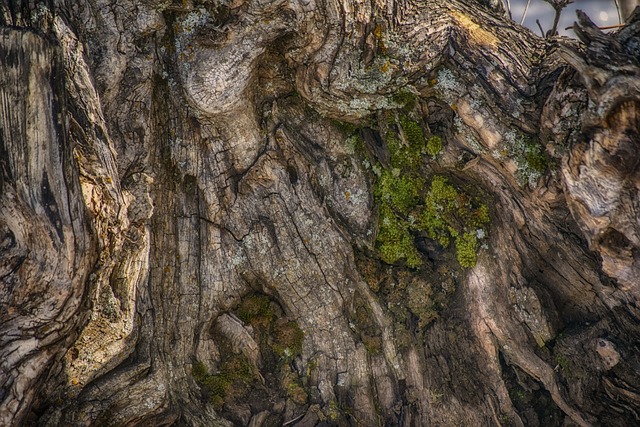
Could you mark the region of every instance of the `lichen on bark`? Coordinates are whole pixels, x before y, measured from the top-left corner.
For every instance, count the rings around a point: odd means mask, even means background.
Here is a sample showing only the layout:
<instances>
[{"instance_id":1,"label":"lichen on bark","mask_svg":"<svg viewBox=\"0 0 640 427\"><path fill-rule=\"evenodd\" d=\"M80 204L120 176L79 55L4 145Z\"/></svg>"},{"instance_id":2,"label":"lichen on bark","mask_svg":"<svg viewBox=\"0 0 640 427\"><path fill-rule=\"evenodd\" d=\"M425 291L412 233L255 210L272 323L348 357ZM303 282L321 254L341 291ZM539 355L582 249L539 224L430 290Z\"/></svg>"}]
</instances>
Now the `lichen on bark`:
<instances>
[{"instance_id":1,"label":"lichen on bark","mask_svg":"<svg viewBox=\"0 0 640 427\"><path fill-rule=\"evenodd\" d=\"M5 425L372 425L632 425L638 412L637 369L639 242L637 195L640 15L635 14L619 32L604 34L580 13L576 29L581 41L537 38L481 2L256 2L63 0L46 5L4 0L0 3L0 336L0 424Z\"/></svg>"}]
</instances>

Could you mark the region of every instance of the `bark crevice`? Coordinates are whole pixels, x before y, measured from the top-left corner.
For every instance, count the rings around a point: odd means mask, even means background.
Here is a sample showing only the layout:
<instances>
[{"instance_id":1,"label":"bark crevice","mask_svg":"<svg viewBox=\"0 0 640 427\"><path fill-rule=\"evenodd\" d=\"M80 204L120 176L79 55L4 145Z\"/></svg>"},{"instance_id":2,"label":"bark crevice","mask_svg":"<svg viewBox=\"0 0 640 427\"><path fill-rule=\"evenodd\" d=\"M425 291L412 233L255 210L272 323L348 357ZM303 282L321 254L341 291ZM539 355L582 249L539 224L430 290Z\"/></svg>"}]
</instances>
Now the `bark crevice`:
<instances>
[{"instance_id":1,"label":"bark crevice","mask_svg":"<svg viewBox=\"0 0 640 427\"><path fill-rule=\"evenodd\" d=\"M297 2L123 2L116 7L103 0L84 0L33 7L30 2L2 2L0 13L0 410L0 424L79 425L412 425L628 425L638 420L637 362L640 233L637 201L640 129L639 12L618 33L604 34L583 14L578 15L576 43L556 38L542 40L500 15L498 2ZM434 182L442 182L440 200L458 208L455 218L432 215L430 228L423 223ZM484 204L489 221L463 222ZM462 266L460 233L467 236L467 264ZM438 240L434 220L449 233ZM395 244L392 258L382 249Z\"/></svg>"}]
</instances>

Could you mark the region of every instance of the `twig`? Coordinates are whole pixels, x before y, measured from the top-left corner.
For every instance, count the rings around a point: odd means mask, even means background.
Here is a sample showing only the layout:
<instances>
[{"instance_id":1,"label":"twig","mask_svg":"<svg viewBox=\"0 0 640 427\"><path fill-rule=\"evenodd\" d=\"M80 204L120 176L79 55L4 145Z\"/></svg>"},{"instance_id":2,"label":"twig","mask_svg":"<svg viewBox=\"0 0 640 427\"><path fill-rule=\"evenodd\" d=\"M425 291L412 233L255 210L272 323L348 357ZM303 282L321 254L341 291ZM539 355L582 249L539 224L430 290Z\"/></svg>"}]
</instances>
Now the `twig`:
<instances>
[{"instance_id":1,"label":"twig","mask_svg":"<svg viewBox=\"0 0 640 427\"><path fill-rule=\"evenodd\" d=\"M305 413L304 413L299 416L293 419L282 424L283 426L283 427L291 424L299 420L304 417Z\"/></svg>"},{"instance_id":2,"label":"twig","mask_svg":"<svg viewBox=\"0 0 640 427\"><path fill-rule=\"evenodd\" d=\"M539 19L536 19L536 22L541 32L541 36L544 37L545 37L545 33L540 23Z\"/></svg>"},{"instance_id":3,"label":"twig","mask_svg":"<svg viewBox=\"0 0 640 427\"><path fill-rule=\"evenodd\" d=\"M550 33L552 37L556 35L557 31L557 26L559 22L560 17L562 10L562 9L557 8L556 10L555 8L555 13L553 26L550 32Z\"/></svg>"},{"instance_id":4,"label":"twig","mask_svg":"<svg viewBox=\"0 0 640 427\"><path fill-rule=\"evenodd\" d=\"M559 22L560 16L564 8L566 8L569 4L573 3L573 0L543 0L552 6L555 11L554 22L551 30L546 35L552 37L556 35L557 31L557 27Z\"/></svg>"},{"instance_id":5,"label":"twig","mask_svg":"<svg viewBox=\"0 0 640 427\"><path fill-rule=\"evenodd\" d=\"M520 22L520 25L523 25L525 19L531 2L531 0L528 0Z\"/></svg>"},{"instance_id":6,"label":"twig","mask_svg":"<svg viewBox=\"0 0 640 427\"><path fill-rule=\"evenodd\" d=\"M618 25L604 26L599 26L598 28L601 30L613 29L617 28L621 28L625 26L625 24L616 24Z\"/></svg>"},{"instance_id":7,"label":"twig","mask_svg":"<svg viewBox=\"0 0 640 427\"><path fill-rule=\"evenodd\" d=\"M621 10L620 9L619 2L618 0L614 0L616 8L619 21L620 24L622 24Z\"/></svg>"},{"instance_id":8,"label":"twig","mask_svg":"<svg viewBox=\"0 0 640 427\"><path fill-rule=\"evenodd\" d=\"M509 18L512 19L511 6L510 0L503 0L505 3L507 10Z\"/></svg>"},{"instance_id":9,"label":"twig","mask_svg":"<svg viewBox=\"0 0 640 427\"><path fill-rule=\"evenodd\" d=\"M598 26L597 28L600 30L605 30L612 29L621 28L625 26L625 24L616 24L618 25L604 26ZM570 30L574 28L573 26L568 26L570 27L566 27L565 30Z\"/></svg>"}]
</instances>

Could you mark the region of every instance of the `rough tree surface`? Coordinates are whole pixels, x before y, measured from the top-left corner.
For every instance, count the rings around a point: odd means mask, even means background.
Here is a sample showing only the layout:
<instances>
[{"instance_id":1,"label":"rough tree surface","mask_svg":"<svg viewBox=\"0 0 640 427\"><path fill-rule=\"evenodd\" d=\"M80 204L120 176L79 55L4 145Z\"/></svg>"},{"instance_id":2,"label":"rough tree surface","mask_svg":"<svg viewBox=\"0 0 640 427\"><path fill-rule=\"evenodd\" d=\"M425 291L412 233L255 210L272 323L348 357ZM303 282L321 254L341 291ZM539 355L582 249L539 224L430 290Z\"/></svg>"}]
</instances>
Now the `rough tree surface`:
<instances>
[{"instance_id":1,"label":"rough tree surface","mask_svg":"<svg viewBox=\"0 0 640 427\"><path fill-rule=\"evenodd\" d=\"M541 38L505 18L500 1L379 0L375 1L221 0L5 0L0 3L0 425L83 426L87 425L414 426L628 426L640 423L640 196L640 11L615 33L601 33L585 15L578 15L577 40Z\"/></svg>"}]
</instances>

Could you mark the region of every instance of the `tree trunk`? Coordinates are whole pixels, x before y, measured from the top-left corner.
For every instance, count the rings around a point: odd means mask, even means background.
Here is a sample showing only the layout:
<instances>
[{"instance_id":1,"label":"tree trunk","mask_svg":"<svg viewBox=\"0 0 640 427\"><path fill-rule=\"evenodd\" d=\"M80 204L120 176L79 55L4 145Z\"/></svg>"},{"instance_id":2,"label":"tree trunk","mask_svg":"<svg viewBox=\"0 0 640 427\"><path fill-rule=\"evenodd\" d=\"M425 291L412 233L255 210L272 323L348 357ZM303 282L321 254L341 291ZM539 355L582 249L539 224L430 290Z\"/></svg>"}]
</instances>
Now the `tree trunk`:
<instances>
[{"instance_id":1,"label":"tree trunk","mask_svg":"<svg viewBox=\"0 0 640 427\"><path fill-rule=\"evenodd\" d=\"M0 11L0 281L0 425L297 425L545 425L632 425L640 420L639 352L640 244L640 15L637 11L617 34L603 34L581 13L576 31L581 41L542 39L505 18L500 1L267 2L62 0L47 3L3 1Z\"/></svg>"},{"instance_id":2,"label":"tree trunk","mask_svg":"<svg viewBox=\"0 0 640 427\"><path fill-rule=\"evenodd\" d=\"M620 8L620 12L622 20L626 21L632 14L635 8L640 4L639 0L617 0Z\"/></svg>"}]
</instances>

